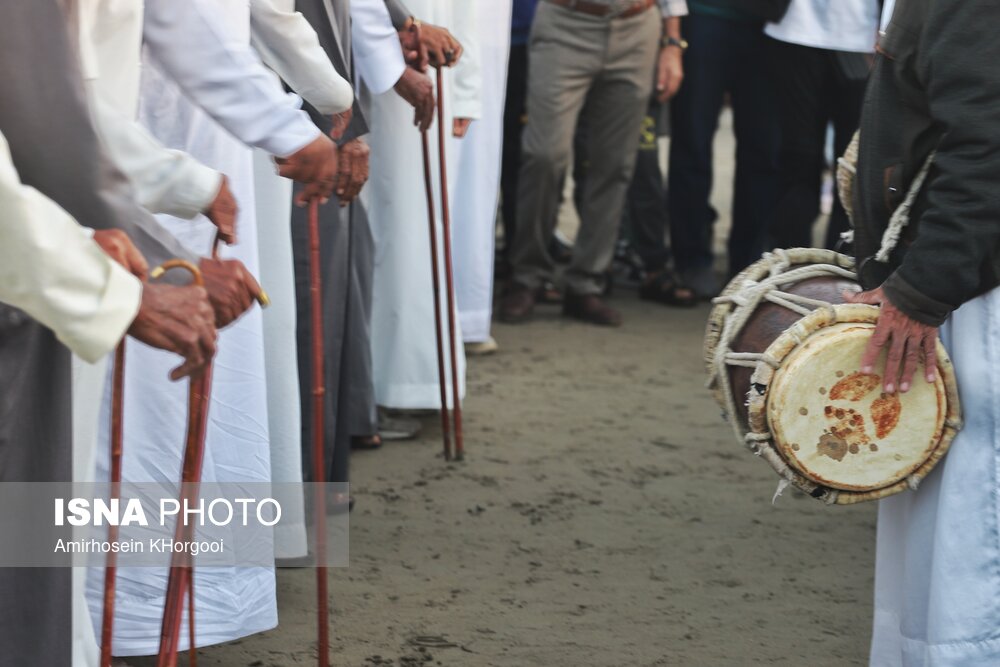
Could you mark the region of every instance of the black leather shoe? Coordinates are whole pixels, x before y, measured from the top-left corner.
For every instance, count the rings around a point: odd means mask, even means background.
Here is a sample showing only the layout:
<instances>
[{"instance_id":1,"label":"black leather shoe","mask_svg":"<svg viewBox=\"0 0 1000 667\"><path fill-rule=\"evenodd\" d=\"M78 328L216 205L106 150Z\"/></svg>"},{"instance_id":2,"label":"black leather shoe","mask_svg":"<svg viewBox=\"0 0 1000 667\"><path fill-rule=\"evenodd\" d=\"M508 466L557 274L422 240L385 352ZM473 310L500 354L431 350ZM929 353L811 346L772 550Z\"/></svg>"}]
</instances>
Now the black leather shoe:
<instances>
[{"instance_id":1,"label":"black leather shoe","mask_svg":"<svg viewBox=\"0 0 1000 667\"><path fill-rule=\"evenodd\" d=\"M598 295L589 294L585 295L577 295L567 292L564 298L563 315L597 325L617 327L622 324L622 318L620 313L606 304Z\"/></svg>"},{"instance_id":2,"label":"black leather shoe","mask_svg":"<svg viewBox=\"0 0 1000 667\"><path fill-rule=\"evenodd\" d=\"M529 320L532 316L536 299L534 290L517 283L512 283L506 291L501 300L498 316L501 321L507 323L520 323Z\"/></svg>"}]
</instances>

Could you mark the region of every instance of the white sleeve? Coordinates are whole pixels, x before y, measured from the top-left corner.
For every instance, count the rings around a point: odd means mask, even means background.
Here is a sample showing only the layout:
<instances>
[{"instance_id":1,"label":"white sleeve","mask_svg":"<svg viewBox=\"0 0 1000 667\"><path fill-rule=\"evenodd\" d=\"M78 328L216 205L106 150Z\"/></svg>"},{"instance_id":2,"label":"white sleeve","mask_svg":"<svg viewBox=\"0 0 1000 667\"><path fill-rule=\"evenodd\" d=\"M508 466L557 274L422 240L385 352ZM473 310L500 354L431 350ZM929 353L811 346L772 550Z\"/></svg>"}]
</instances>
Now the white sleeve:
<instances>
[{"instance_id":1,"label":"white sleeve","mask_svg":"<svg viewBox=\"0 0 1000 667\"><path fill-rule=\"evenodd\" d=\"M86 361L94 362L110 352L124 336L139 309L142 291L140 281L110 259L91 238L91 234L56 204L33 189L22 184L12 163L6 140L0 135L0 240L0 301L21 309L55 333L59 340Z\"/></svg>"},{"instance_id":2,"label":"white sleeve","mask_svg":"<svg viewBox=\"0 0 1000 667\"><path fill-rule=\"evenodd\" d=\"M87 90L96 129L111 159L128 178L141 205L152 213L164 213L187 219L193 218L207 209L218 193L222 183L222 174L202 164L186 153L164 147L137 122L127 118L102 97L93 82L88 81Z\"/></svg>"},{"instance_id":3,"label":"white sleeve","mask_svg":"<svg viewBox=\"0 0 1000 667\"><path fill-rule=\"evenodd\" d=\"M147 51L163 72L176 82L185 94L228 131L245 144L257 147L279 157L288 157L316 139L321 133L302 110L297 96L285 93L273 73L264 66L250 45L242 42L227 25L214 0L146 0L143 36Z\"/></svg>"},{"instance_id":4,"label":"white sleeve","mask_svg":"<svg viewBox=\"0 0 1000 667\"><path fill-rule=\"evenodd\" d=\"M355 63L359 75L374 95L382 94L393 88L403 75L406 66L398 33L394 27L384 0L352 0L350 5L352 45Z\"/></svg>"},{"instance_id":5,"label":"white sleeve","mask_svg":"<svg viewBox=\"0 0 1000 667\"><path fill-rule=\"evenodd\" d=\"M482 76L477 3L466 0L452 0L454 25L448 27L453 30L455 37L464 48L461 58L455 67L452 79L452 88L449 96L452 106L452 115L457 118L478 119L482 117Z\"/></svg>"},{"instance_id":6,"label":"white sleeve","mask_svg":"<svg viewBox=\"0 0 1000 667\"><path fill-rule=\"evenodd\" d=\"M333 115L351 108L354 98L352 85L338 74L322 46L314 30L302 15L294 11L295 0L250 0L252 44L266 64L297 93L324 115Z\"/></svg>"}]
</instances>

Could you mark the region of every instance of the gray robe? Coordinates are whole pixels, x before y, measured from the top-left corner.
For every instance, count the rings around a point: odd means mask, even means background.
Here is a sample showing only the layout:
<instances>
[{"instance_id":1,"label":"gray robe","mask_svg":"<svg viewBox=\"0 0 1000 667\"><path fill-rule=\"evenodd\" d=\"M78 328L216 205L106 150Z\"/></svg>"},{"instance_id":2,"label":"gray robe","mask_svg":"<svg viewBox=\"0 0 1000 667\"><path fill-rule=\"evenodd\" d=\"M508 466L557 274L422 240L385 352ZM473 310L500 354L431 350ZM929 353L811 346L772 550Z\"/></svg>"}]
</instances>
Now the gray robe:
<instances>
[{"instance_id":1,"label":"gray robe","mask_svg":"<svg viewBox=\"0 0 1000 667\"><path fill-rule=\"evenodd\" d=\"M367 217L359 202L342 209L334 196L327 205L320 207L320 246L322 274L326 396L325 429L327 481L348 482L351 436L375 434L378 428L372 376L370 333L374 243ZM312 481L312 386L307 209L293 207L292 223L297 295L299 372L302 402L303 456L304 478ZM353 81L349 0L297 0L296 9L311 23L337 72ZM356 101L352 120L342 142L366 135L368 130L363 111ZM327 132L331 128L330 120L306 105L318 127Z\"/></svg>"},{"instance_id":2,"label":"gray robe","mask_svg":"<svg viewBox=\"0 0 1000 667\"><path fill-rule=\"evenodd\" d=\"M65 31L66 18L56 0L0 0L4 21L0 22L0 130L7 138L21 179L55 201L84 225L97 229L117 228L126 231L152 264L177 256L191 258L135 201L125 177L104 157L89 119L75 47L75 31ZM19 311L0 304L0 450L0 482L69 482L72 478L71 383L70 354L51 333ZM71 662L71 570L67 568L27 569L0 569L0 640L5 664L68 667Z\"/></svg>"}]
</instances>

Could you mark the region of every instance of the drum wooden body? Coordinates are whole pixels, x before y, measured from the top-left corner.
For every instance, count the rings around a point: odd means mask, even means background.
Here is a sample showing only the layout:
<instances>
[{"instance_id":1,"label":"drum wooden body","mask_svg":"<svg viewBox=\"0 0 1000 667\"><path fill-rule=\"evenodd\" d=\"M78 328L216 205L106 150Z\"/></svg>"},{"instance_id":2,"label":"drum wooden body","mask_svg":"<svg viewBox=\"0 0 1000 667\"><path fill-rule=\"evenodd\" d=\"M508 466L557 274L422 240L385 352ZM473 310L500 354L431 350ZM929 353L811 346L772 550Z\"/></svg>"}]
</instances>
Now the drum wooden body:
<instances>
[{"instance_id":1,"label":"drum wooden body","mask_svg":"<svg viewBox=\"0 0 1000 667\"><path fill-rule=\"evenodd\" d=\"M852 259L830 251L791 250L769 255L734 279L718 299L707 328L705 352L714 390L740 440L768 462L785 480L811 495L829 503L846 504L885 497L916 485L942 458L960 426L960 410L953 370L943 346L938 349L939 376L936 383L915 382L910 393L890 396L882 393L882 370L863 376L858 369L863 350L874 329L879 309L870 306L842 304L844 290L859 290L851 275Z\"/></svg>"}]
</instances>

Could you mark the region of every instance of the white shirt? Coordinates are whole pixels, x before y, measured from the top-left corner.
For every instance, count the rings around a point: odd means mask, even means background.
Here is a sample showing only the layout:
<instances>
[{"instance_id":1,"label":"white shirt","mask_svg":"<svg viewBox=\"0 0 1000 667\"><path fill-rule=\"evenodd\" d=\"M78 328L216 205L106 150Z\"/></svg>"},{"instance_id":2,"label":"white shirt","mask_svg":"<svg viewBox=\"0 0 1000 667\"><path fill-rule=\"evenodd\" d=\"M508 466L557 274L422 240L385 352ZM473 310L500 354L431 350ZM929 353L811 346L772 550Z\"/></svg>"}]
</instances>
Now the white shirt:
<instances>
[{"instance_id":1,"label":"white shirt","mask_svg":"<svg viewBox=\"0 0 1000 667\"><path fill-rule=\"evenodd\" d=\"M78 224L68 213L34 189L22 184L14 167L6 140L0 135L0 228L0 301L19 308L55 333L58 339L77 355L89 362L95 362L111 351L124 336L139 309L142 291L141 282L108 257L92 239L92 233Z\"/></svg>"},{"instance_id":2,"label":"white shirt","mask_svg":"<svg viewBox=\"0 0 1000 667\"><path fill-rule=\"evenodd\" d=\"M789 43L816 48L853 52L870 53L874 52L880 17L878 0L793 0L787 12L779 23L770 23L765 28L765 33L772 38Z\"/></svg>"}]
</instances>

